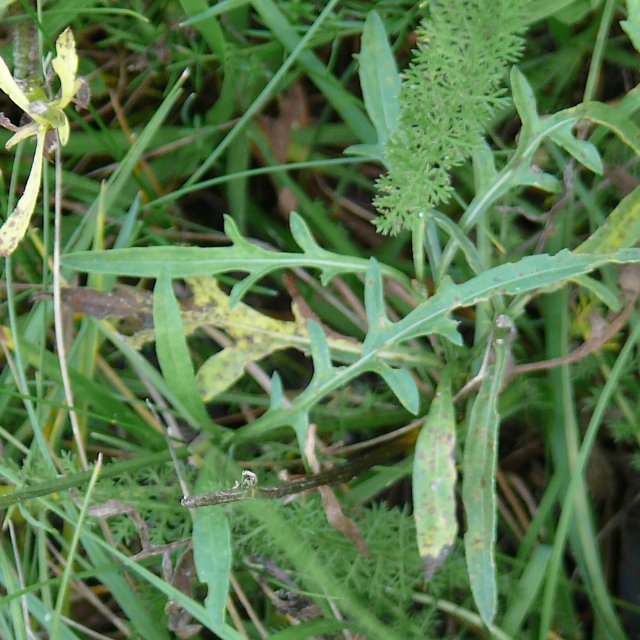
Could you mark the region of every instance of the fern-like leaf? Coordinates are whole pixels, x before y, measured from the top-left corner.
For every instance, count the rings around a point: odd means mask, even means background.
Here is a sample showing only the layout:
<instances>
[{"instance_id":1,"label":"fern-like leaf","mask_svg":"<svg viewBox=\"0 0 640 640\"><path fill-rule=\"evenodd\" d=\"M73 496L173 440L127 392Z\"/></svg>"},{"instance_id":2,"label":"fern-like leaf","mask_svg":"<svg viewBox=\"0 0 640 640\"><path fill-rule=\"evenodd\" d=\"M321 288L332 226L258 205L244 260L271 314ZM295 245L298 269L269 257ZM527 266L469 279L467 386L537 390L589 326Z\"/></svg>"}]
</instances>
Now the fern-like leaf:
<instances>
[{"instance_id":1,"label":"fern-like leaf","mask_svg":"<svg viewBox=\"0 0 640 640\"><path fill-rule=\"evenodd\" d=\"M447 200L451 191L449 170L469 157L480 142L490 117L505 99L502 83L506 65L518 59L522 46L520 34L524 31L527 0L450 0L431 3L431 17L424 21L418 33L418 47L409 68L404 72L400 95L400 116L398 129L389 138L385 149L389 172L378 181L378 194L375 203L380 215L376 225L382 233L395 233L410 225L412 217Z\"/></svg>"}]
</instances>

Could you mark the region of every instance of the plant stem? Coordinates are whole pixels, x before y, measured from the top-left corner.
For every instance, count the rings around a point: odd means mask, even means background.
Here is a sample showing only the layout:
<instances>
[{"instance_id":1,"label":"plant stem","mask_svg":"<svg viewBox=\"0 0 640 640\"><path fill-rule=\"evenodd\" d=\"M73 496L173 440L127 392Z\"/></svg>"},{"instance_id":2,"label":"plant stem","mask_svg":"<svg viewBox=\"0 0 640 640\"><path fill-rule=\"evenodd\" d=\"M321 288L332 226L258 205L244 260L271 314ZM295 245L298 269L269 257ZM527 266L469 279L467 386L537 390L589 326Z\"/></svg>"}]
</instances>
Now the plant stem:
<instances>
[{"instance_id":1,"label":"plant stem","mask_svg":"<svg viewBox=\"0 0 640 640\"><path fill-rule=\"evenodd\" d=\"M601 19L597 35L583 97L583 102L587 102L593 100L595 96L600 75L607 39L616 5L616 0L606 0Z\"/></svg>"}]
</instances>

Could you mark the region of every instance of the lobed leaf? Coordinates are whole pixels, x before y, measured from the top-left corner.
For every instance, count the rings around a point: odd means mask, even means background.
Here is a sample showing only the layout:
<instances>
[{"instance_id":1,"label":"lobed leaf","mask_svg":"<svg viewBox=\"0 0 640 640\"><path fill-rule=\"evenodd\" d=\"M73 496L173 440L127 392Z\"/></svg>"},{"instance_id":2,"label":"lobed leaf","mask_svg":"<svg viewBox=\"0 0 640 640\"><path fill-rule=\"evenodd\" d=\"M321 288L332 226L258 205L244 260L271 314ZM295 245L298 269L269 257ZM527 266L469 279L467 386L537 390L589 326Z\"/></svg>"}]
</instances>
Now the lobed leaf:
<instances>
[{"instance_id":1,"label":"lobed leaf","mask_svg":"<svg viewBox=\"0 0 640 640\"><path fill-rule=\"evenodd\" d=\"M237 271L248 273L250 279L239 282L232 293L232 302L238 301L255 281L277 269L300 267L318 268L327 279L338 273L364 272L368 267L367 260L330 252L319 247L315 241L311 243L308 227L297 214L292 214L290 222L297 238L305 245L304 253L290 253L271 251L250 242L241 235L229 217L225 221L225 229L234 246L209 248L172 246L118 249L106 251L85 251L64 255L61 260L65 267L91 273L104 273L135 277L155 278L163 269L172 278L208 275ZM385 265L382 269L386 274L406 281L403 274Z\"/></svg>"},{"instance_id":2,"label":"lobed leaf","mask_svg":"<svg viewBox=\"0 0 640 640\"><path fill-rule=\"evenodd\" d=\"M600 255L575 254L566 249L553 256L543 255L528 256L515 263L507 263L489 270L461 284L455 284L447 277L441 283L435 295L419 306L397 323L389 323L387 339L363 352L359 359L347 366L334 369L334 376L320 383L311 385L292 402L290 410L308 413L313 406L328 394L344 385L357 376L367 371L376 371L377 361L382 351L410 339L431 334L442 335L455 344L461 344L462 340L457 330L457 324L450 316L453 310L459 307L471 306L498 295L514 295L530 291L542 291L550 286L560 284L605 265L613 263L619 264L640 262L640 249L633 248ZM231 437L234 442L242 442L261 437L273 429L291 423L282 408L266 413L253 422L235 431Z\"/></svg>"}]
</instances>

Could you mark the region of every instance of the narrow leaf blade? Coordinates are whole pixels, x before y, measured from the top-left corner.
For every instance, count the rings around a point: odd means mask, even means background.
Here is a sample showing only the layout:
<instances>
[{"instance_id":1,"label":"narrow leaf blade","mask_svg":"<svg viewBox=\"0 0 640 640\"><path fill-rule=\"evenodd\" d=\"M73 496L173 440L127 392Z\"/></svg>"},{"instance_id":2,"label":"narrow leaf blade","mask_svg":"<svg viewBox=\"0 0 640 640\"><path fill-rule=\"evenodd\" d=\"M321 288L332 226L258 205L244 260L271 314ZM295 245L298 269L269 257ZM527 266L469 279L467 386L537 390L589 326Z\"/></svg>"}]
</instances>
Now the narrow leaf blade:
<instances>
[{"instance_id":1,"label":"narrow leaf blade","mask_svg":"<svg viewBox=\"0 0 640 640\"><path fill-rule=\"evenodd\" d=\"M407 369L395 369L383 363L375 370L382 376L382 377L404 407L409 411L415 415L418 411L420 402L418 390L415 381Z\"/></svg>"},{"instance_id":2,"label":"narrow leaf blade","mask_svg":"<svg viewBox=\"0 0 640 640\"><path fill-rule=\"evenodd\" d=\"M393 53L389 44L384 25L377 12L371 10L366 19L362 36L362 49L359 57L360 65L360 79L365 106L378 135L378 143L383 146L390 135L397 127L400 110L399 98L400 88L400 77L398 73Z\"/></svg>"},{"instance_id":3,"label":"narrow leaf blade","mask_svg":"<svg viewBox=\"0 0 640 640\"><path fill-rule=\"evenodd\" d=\"M462 495L467 522L467 531L464 538L466 560L470 583L476 605L483 620L488 624L492 622L495 615L497 603L497 590L495 561L496 517L495 471L496 459L496 437L498 425L498 416L495 405L496 398L491 396L492 380L495 376L495 370L492 366L490 375L486 376L475 401L470 417L463 462L464 474Z\"/></svg>"},{"instance_id":4,"label":"narrow leaf blade","mask_svg":"<svg viewBox=\"0 0 640 640\"><path fill-rule=\"evenodd\" d=\"M194 425L210 424L210 419L197 391L197 384L185 337L185 333L179 306L173 291L170 278L164 270L158 278L154 292L154 299L153 308L156 333L156 349L159 362L165 379L189 415L187 416Z\"/></svg>"},{"instance_id":5,"label":"narrow leaf blade","mask_svg":"<svg viewBox=\"0 0 640 640\"><path fill-rule=\"evenodd\" d=\"M463 461L464 474L462 492L464 506L467 522L467 530L464 541L467 566L473 596L482 620L489 626L493 621L497 606L497 584L495 560L496 525L496 503L495 480L499 418L497 403L507 363L511 340L508 331L514 329L511 320L505 316L499 316L495 326L496 337L494 343L496 362L488 368L470 414Z\"/></svg>"},{"instance_id":6,"label":"narrow leaf blade","mask_svg":"<svg viewBox=\"0 0 640 640\"><path fill-rule=\"evenodd\" d=\"M29 177L26 184L24 192L13 211L0 229L0 256L6 256L11 255L25 235L35 208L40 188L42 174L46 129L42 128L38 131L36 148Z\"/></svg>"},{"instance_id":7,"label":"narrow leaf blade","mask_svg":"<svg viewBox=\"0 0 640 640\"><path fill-rule=\"evenodd\" d=\"M413 471L413 501L419 553L424 563L425 581L430 581L434 574L442 565L454 543L458 528L456 516L455 487L457 476L455 461L455 433L454 410L449 376L444 374L416 443Z\"/></svg>"},{"instance_id":8,"label":"narrow leaf blade","mask_svg":"<svg viewBox=\"0 0 640 640\"><path fill-rule=\"evenodd\" d=\"M199 580L207 585L208 593L205 599L205 606L216 629L222 628L224 624L224 617L229 587L229 579L232 561L231 536L229 524L225 515L218 509L208 507L194 511L193 545L195 565L197 570Z\"/></svg>"},{"instance_id":9,"label":"narrow leaf blade","mask_svg":"<svg viewBox=\"0 0 640 640\"><path fill-rule=\"evenodd\" d=\"M634 246L640 239L640 187L636 187L633 191L624 198L609 215L604 223L584 242L574 251L581 254L603 254L617 250Z\"/></svg>"}]
</instances>

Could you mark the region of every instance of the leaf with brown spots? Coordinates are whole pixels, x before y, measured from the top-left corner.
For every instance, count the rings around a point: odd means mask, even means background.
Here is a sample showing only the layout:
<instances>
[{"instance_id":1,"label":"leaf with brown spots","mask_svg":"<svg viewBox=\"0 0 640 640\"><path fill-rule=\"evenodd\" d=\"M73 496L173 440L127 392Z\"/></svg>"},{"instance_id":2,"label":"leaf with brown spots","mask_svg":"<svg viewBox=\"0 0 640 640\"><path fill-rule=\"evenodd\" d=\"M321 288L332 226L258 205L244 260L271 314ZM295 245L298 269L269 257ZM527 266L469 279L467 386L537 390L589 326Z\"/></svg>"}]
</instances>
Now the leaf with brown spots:
<instances>
[{"instance_id":1,"label":"leaf with brown spots","mask_svg":"<svg viewBox=\"0 0 640 640\"><path fill-rule=\"evenodd\" d=\"M413 468L413 501L419 553L424 562L425 580L429 581L444 562L455 541L458 525L456 517L455 488L457 475L455 461L455 434L454 411L451 389L450 377L447 371L441 380L426 419L417 440Z\"/></svg>"}]
</instances>

